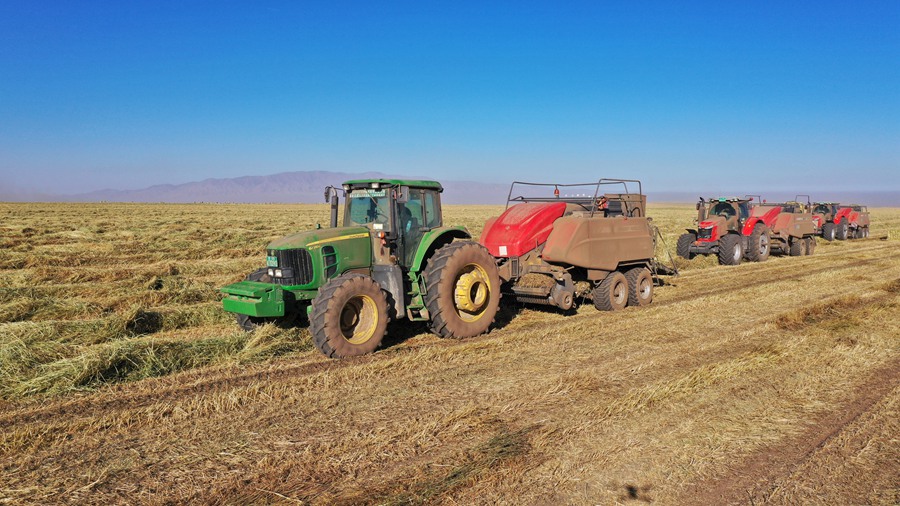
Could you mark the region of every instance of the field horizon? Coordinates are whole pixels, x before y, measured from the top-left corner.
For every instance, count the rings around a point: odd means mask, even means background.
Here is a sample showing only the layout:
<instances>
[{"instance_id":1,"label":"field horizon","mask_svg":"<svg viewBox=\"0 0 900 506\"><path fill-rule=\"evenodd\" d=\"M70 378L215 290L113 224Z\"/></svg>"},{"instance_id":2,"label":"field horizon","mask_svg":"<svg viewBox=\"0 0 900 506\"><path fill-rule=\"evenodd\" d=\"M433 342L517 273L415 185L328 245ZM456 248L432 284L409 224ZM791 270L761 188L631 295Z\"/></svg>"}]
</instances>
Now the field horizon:
<instances>
[{"instance_id":1,"label":"field horizon","mask_svg":"<svg viewBox=\"0 0 900 506\"><path fill-rule=\"evenodd\" d=\"M372 355L337 361L325 358L313 347L306 327L283 329L268 325L245 334L221 308L219 287L238 280L264 262L264 247L270 240L329 221L325 204L258 204L0 203L0 492L0 502L22 504L77 503L552 504L898 504L900 492L900 207L873 207L870 239L820 243L812 257L772 257L768 262L719 267L713 258L675 259L682 275L665 278L649 307L602 314L585 300L569 312L520 305L504 297L497 323L488 334L464 340L441 340L419 323L391 322L384 346ZM651 203L648 208L664 239L656 253L663 259L695 214L692 204ZM486 218L503 210L503 205L445 206L445 224L463 224L477 237Z\"/></svg>"}]
</instances>

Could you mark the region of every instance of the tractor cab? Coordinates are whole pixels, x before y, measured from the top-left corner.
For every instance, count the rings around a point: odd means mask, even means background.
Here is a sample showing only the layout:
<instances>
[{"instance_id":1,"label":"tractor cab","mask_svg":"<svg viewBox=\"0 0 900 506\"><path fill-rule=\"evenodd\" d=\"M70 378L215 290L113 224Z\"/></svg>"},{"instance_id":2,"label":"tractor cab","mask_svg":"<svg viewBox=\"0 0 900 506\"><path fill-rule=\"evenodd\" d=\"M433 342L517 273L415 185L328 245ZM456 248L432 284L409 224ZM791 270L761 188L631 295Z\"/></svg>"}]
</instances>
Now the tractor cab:
<instances>
[{"instance_id":1,"label":"tractor cab","mask_svg":"<svg viewBox=\"0 0 900 506\"><path fill-rule=\"evenodd\" d=\"M344 183L345 203L343 221L343 227L363 226L370 230L374 247L379 254L375 254L375 263L396 264L408 268L412 263L419 244L426 232L442 226L440 195L442 188L439 183L428 181L372 180L357 180ZM337 199L331 199L332 213L336 217Z\"/></svg>"},{"instance_id":2,"label":"tractor cab","mask_svg":"<svg viewBox=\"0 0 900 506\"><path fill-rule=\"evenodd\" d=\"M752 198L725 197L705 199L701 197L696 206L698 213L698 224L706 222L723 220L729 230L739 230L741 224L751 216L751 204Z\"/></svg>"}]
</instances>

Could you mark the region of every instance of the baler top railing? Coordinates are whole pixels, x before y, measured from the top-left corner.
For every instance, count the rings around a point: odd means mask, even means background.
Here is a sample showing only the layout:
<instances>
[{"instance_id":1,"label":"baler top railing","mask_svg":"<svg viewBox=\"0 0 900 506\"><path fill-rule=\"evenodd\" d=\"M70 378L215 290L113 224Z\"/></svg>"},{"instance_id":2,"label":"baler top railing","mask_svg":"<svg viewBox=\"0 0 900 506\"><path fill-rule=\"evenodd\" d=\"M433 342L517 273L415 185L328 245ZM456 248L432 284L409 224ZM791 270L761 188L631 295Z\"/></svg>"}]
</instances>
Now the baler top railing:
<instances>
[{"instance_id":1,"label":"baler top railing","mask_svg":"<svg viewBox=\"0 0 900 506\"><path fill-rule=\"evenodd\" d=\"M631 215L632 209L640 209L640 206L635 206L629 209L634 202L626 196L634 195L630 190L628 184L632 183L638 186L637 194L642 202L643 196L641 182L637 180L602 178L595 182L585 183L571 183L567 184L557 183L541 183L521 181L514 181L510 187L506 205L507 209L511 202L563 202L580 205L590 212L592 217L598 210L598 199L603 196L600 191L602 185L622 185L624 192L609 195L622 203L626 215ZM513 197L514 190L517 185L521 186L542 187L554 187L554 193L552 197L518 195ZM593 188L592 196L587 193L580 195L570 195L560 196L559 188L578 188Z\"/></svg>"}]
</instances>

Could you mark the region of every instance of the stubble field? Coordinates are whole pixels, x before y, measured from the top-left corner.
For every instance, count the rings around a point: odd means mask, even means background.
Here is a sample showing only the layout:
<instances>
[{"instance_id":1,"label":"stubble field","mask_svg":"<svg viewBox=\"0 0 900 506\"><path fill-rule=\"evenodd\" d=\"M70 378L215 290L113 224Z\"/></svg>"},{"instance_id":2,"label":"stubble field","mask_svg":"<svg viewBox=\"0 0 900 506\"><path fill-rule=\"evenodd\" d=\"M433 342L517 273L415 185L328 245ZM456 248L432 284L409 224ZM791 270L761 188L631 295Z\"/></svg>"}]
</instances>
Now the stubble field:
<instances>
[{"instance_id":1,"label":"stubble field","mask_svg":"<svg viewBox=\"0 0 900 506\"><path fill-rule=\"evenodd\" d=\"M650 308L598 313L589 302L568 314L505 302L495 328L487 335L459 341L437 339L420 324L391 323L385 347L370 356L340 361L327 360L313 348L306 328L282 330L269 325L247 335L220 309L218 287L240 279L262 263L267 241L328 221L325 205L0 204L0 503L31 504L65 503L542 504L900 504L900 208L873 209L871 239L819 244L813 257L774 257L764 263L722 268L711 257L679 262L682 273L657 289ZM692 206L656 204L649 210L670 247L695 214ZM485 219L503 207L446 207L445 223L466 225L477 236Z\"/></svg>"}]
</instances>

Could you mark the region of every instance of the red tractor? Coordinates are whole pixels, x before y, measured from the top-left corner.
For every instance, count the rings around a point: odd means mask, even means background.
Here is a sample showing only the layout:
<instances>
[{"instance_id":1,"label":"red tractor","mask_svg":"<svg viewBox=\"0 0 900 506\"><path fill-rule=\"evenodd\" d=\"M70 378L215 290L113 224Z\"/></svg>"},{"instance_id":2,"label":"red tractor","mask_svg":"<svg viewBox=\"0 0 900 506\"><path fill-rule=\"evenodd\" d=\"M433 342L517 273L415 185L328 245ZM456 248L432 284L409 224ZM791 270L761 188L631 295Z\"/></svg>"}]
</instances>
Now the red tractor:
<instances>
[{"instance_id":1,"label":"red tractor","mask_svg":"<svg viewBox=\"0 0 900 506\"><path fill-rule=\"evenodd\" d=\"M677 254L683 258L690 259L697 255L716 254L721 265L737 265L743 257L751 261L765 261L773 253L789 254L793 256L810 254L814 251L816 228L807 205L796 201L774 204L762 203L751 205L754 195L742 199L736 197L705 200L701 198L697 205L698 215L696 229L689 229L679 237L676 248Z\"/></svg>"},{"instance_id":2,"label":"red tractor","mask_svg":"<svg viewBox=\"0 0 900 506\"><path fill-rule=\"evenodd\" d=\"M743 257L753 261L764 261L770 256L771 228L779 211L776 207L763 209L758 206L751 206L752 197L745 198L727 197L705 199L701 197L696 206L698 213L696 229L689 229L679 237L676 248L677 254L683 258L690 259L698 255L717 255L720 265L738 265Z\"/></svg>"},{"instance_id":3,"label":"red tractor","mask_svg":"<svg viewBox=\"0 0 900 506\"><path fill-rule=\"evenodd\" d=\"M828 241L841 240L852 238L864 238L869 236L870 217L866 206L856 205L843 205L833 202L818 202L812 204L813 210L813 219L818 230L818 234Z\"/></svg>"},{"instance_id":4,"label":"red tractor","mask_svg":"<svg viewBox=\"0 0 900 506\"><path fill-rule=\"evenodd\" d=\"M635 180L601 179L597 183L575 184L553 184L512 182L505 212L487 221L479 240L497 260L500 276L519 302L556 306L565 310L572 308L578 297L590 296L598 310L619 310L627 305L644 306L653 301L654 273L674 273L658 265L654 258L656 230L650 219L645 216L646 196L642 194L640 182ZM602 193L610 185L623 188L622 193ZM629 185L638 187L635 194Z\"/></svg>"}]
</instances>

